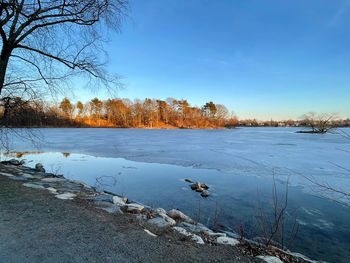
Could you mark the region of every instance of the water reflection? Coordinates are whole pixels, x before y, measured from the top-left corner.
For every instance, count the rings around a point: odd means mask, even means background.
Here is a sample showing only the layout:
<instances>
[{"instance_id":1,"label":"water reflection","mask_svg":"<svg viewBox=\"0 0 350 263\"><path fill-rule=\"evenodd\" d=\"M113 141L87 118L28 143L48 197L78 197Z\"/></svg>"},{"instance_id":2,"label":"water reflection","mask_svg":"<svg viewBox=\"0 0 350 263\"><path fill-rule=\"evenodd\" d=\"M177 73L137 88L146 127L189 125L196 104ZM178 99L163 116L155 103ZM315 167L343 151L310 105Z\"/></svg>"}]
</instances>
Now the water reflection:
<instances>
[{"instance_id":1,"label":"water reflection","mask_svg":"<svg viewBox=\"0 0 350 263\"><path fill-rule=\"evenodd\" d=\"M45 152L37 152L25 151L23 152L7 152L3 153L4 158L5 157L12 158L22 158L26 155L28 155L41 154Z\"/></svg>"},{"instance_id":2,"label":"water reflection","mask_svg":"<svg viewBox=\"0 0 350 263\"><path fill-rule=\"evenodd\" d=\"M70 156L70 153L66 152L62 152L62 155L67 158Z\"/></svg>"},{"instance_id":3,"label":"water reflection","mask_svg":"<svg viewBox=\"0 0 350 263\"><path fill-rule=\"evenodd\" d=\"M28 161L33 160L28 166L33 166L38 162L43 163L47 171L63 174L68 178L83 181L89 184L127 197L155 207L162 207L166 209L178 208L194 218L211 227L223 227L237 232L242 226L247 236L251 238L260 234L256 219L259 207L258 196L260 200L261 208L269 214L273 204L272 191L273 181L269 179L227 174L214 170L199 169L163 164L144 163L129 161L119 158L110 158L96 157L80 154L29 152L2 154L7 159L15 157L20 158L25 156ZM350 211L332 202L315 197L302 191L301 187L289 187L288 206L287 212L290 218L296 218L300 229L291 249L305 254L315 259L320 259L335 262L347 262L350 257ZM199 181L208 184L212 194L209 198L205 199L190 189L189 183L184 180L189 177L192 181ZM276 190L283 195L286 185L276 172ZM291 229L293 221L286 225L287 233Z\"/></svg>"}]
</instances>

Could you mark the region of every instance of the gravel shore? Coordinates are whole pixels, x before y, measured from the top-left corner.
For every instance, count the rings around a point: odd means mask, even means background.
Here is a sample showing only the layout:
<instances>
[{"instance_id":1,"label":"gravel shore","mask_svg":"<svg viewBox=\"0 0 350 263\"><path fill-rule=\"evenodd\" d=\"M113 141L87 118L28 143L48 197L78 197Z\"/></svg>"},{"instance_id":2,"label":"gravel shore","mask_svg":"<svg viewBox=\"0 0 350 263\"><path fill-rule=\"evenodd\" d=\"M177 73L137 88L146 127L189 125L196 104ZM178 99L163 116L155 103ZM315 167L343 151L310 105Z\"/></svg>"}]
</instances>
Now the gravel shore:
<instances>
[{"instance_id":1,"label":"gravel shore","mask_svg":"<svg viewBox=\"0 0 350 263\"><path fill-rule=\"evenodd\" d=\"M233 246L199 245L170 229L164 229L154 228L143 221L137 219L135 215L129 214L112 214L96 209L88 200L60 200L45 191L23 187L23 182L11 180L4 176L0 176L0 262L16 262L119 262L262 262L258 259L245 255L242 248ZM145 228L158 235L155 237L145 232Z\"/></svg>"}]
</instances>

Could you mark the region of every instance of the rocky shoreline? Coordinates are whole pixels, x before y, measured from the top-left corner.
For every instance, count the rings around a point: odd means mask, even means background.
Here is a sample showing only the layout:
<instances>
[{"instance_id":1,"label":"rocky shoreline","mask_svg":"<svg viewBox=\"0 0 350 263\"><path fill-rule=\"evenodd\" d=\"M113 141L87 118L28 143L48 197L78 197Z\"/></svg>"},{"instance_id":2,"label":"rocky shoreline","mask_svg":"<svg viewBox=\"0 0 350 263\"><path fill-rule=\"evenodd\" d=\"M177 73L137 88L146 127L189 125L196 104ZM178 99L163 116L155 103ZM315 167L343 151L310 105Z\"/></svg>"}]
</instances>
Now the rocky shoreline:
<instances>
[{"instance_id":1,"label":"rocky shoreline","mask_svg":"<svg viewBox=\"0 0 350 263\"><path fill-rule=\"evenodd\" d=\"M241 247L245 254L252 256L259 261L264 262L276 263L283 262L316 262L309 259L302 255L281 250L274 247L267 248L258 243L243 239L239 239L235 233L231 233L215 232L202 224L198 223L180 211L175 209L167 211L161 208L156 208L150 207L106 191L101 191L80 181L70 180L61 175L46 173L44 167L40 164L36 164L35 168L24 166L24 161L13 160L1 162L0 167L0 176L5 176L12 180L21 181L23 186L48 192L57 198L63 200L77 200L91 202L95 208L100 209L113 214L132 214L147 225L154 229L166 229L170 231L175 231L181 235L199 245L207 244L218 246L236 246ZM206 190L207 186L197 182L193 184L193 190L200 189L202 194ZM150 236L157 237L157 235L146 228L143 230Z\"/></svg>"}]
</instances>

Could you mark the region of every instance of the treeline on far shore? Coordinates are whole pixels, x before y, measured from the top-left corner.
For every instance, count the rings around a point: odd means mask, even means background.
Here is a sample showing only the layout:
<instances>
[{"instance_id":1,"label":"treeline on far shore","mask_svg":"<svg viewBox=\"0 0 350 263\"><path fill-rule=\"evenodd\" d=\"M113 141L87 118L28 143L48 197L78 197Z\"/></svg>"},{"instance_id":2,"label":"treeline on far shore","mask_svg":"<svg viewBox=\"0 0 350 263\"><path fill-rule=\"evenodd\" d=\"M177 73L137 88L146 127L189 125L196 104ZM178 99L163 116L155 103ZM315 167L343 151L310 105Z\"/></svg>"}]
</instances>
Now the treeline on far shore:
<instances>
[{"instance_id":1,"label":"treeline on far shore","mask_svg":"<svg viewBox=\"0 0 350 263\"><path fill-rule=\"evenodd\" d=\"M229 112L227 108L221 104L216 104L211 101L206 103L202 107L192 106L184 99L178 100L171 98L165 100L149 99L132 101L128 99L110 99L103 101L97 98L95 98L84 104L79 101L73 104L68 98L64 98L60 103L54 103L39 101L25 101L20 98L9 98L6 100L2 99L0 110L1 126L10 127L100 127L123 128L217 128L233 128L238 126L249 127L296 127L311 126L310 116L305 115L305 118L300 120L268 121L259 121L255 119L239 120L233 112ZM350 127L350 119L345 120L332 118L328 120L327 124L336 127Z\"/></svg>"},{"instance_id":2,"label":"treeline on far shore","mask_svg":"<svg viewBox=\"0 0 350 263\"><path fill-rule=\"evenodd\" d=\"M239 122L239 126L244 127L311 127L310 123L310 119L302 119L298 120L289 120L277 121L273 120L263 121L259 121L255 119L251 119L241 120ZM350 120L348 117L347 119L343 119L331 120L326 124L330 127L336 128L341 127L350 127Z\"/></svg>"},{"instance_id":3,"label":"treeline on far shore","mask_svg":"<svg viewBox=\"0 0 350 263\"><path fill-rule=\"evenodd\" d=\"M102 127L135 128L229 128L236 127L239 123L235 114L229 112L227 108L223 105L214 103L210 101L201 107L192 107L185 99L179 100L169 98L165 100L147 99L143 100L115 99L102 100L95 98L84 104L79 101L74 104L66 97L59 103L53 103L38 101L25 101L20 98L12 98L7 101L2 103L0 112L1 118L1 125L8 127Z\"/></svg>"}]
</instances>

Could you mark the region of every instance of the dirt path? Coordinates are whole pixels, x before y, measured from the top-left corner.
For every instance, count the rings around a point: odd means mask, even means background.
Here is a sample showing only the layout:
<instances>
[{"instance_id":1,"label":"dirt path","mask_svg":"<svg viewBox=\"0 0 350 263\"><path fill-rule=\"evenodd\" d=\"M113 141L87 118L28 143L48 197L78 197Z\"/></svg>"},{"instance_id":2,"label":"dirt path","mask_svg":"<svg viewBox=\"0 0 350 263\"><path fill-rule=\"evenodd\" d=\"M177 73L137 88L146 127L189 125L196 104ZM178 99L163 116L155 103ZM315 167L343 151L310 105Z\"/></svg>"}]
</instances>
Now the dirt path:
<instances>
[{"instance_id":1,"label":"dirt path","mask_svg":"<svg viewBox=\"0 0 350 263\"><path fill-rule=\"evenodd\" d=\"M244 256L239 248L226 246L197 245L178 234L169 230L160 232L141 222L133 215L114 215L95 209L85 201L69 201L59 200L45 191L23 187L22 182L10 180L6 177L0 176L0 263L24 262L124 262L254 262L258 260ZM160 236L154 237L150 236L143 230L146 227Z\"/></svg>"}]
</instances>

